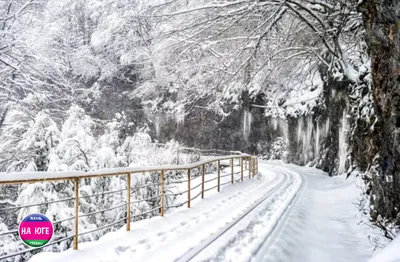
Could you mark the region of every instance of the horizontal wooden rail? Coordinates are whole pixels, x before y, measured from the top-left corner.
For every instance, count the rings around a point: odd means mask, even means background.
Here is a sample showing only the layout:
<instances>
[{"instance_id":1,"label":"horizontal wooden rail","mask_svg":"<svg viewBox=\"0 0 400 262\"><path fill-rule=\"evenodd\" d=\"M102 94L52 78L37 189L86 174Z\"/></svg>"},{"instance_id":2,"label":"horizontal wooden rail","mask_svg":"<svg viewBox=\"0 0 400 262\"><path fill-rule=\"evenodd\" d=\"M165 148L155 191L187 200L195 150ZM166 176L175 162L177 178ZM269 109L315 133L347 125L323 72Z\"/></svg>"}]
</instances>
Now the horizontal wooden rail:
<instances>
[{"instance_id":1,"label":"horizontal wooden rail","mask_svg":"<svg viewBox=\"0 0 400 262\"><path fill-rule=\"evenodd\" d=\"M160 172L161 170L168 171L185 171L188 169L193 169L201 167L204 165L218 161L234 159L241 159L251 157L250 155L245 154L241 155L234 155L218 157L215 157L191 164L183 165L160 166L148 167L136 167L114 168L99 170L92 172L70 172L66 171L62 172L33 172L23 173L19 172L11 173L0 173L0 185L5 185L27 183L44 182L66 180L73 180L77 178L81 179L86 178L91 178L122 175L130 173L132 174L136 173L155 172Z\"/></svg>"},{"instance_id":2,"label":"horizontal wooden rail","mask_svg":"<svg viewBox=\"0 0 400 262\"><path fill-rule=\"evenodd\" d=\"M241 155L243 153L239 151L228 150L212 149L204 149L189 147L179 147L178 150L178 152L183 152L185 151L194 153L197 152L201 152L203 156L205 152L206 153L221 154L237 155ZM154 143L155 146L162 147L167 147L167 144L163 143Z\"/></svg>"},{"instance_id":3,"label":"horizontal wooden rail","mask_svg":"<svg viewBox=\"0 0 400 262\"><path fill-rule=\"evenodd\" d=\"M243 181L245 168L249 175L245 177L253 178L258 172L258 163L257 158L246 154L214 157L191 164L182 165L147 167L133 167L98 170L94 172L42 172L20 173L0 173L0 185L8 185L68 180L73 181L74 189L73 188L74 196L64 199L40 203L2 208L0 211L15 210L34 206L38 206L66 201L72 201L74 205L75 216L57 221L53 223L58 223L69 220L73 220L72 236L64 237L64 241L73 238L73 249L78 249L79 237L80 236L115 226L122 223L127 223L126 230L130 232L130 222L136 217L142 216L154 212L158 212L160 216L164 216L167 208L180 207L186 204L190 209L191 201L199 197L204 198L206 192L215 189L219 193L223 185L232 184L238 182ZM107 177L108 176L125 176L126 180L126 185L122 189L100 192L89 195L80 195L79 186L83 179ZM80 202L84 199L96 196L121 193L121 197L124 191L127 199L115 205L101 210L84 213L80 212ZM125 208L125 215L116 217L113 222L85 232L79 232L79 219L119 208ZM131 175L140 173L154 173L158 174L160 179L149 184L132 186L131 181ZM132 192L144 187L155 188L159 194L140 199L132 199ZM137 208L135 204L144 201L151 201L153 208L139 214L131 213ZM187 190L175 193L170 193L169 185L177 184L188 183ZM169 197L174 197L187 194L187 200L175 205L169 205L168 201ZM168 181L171 176L167 171L180 171L183 176L187 175L186 178ZM44 248L31 248L14 254L10 254L0 257L0 260ZM215 163L217 166L216 171L217 177L206 179L204 177L212 174L206 174L210 164L215 168ZM15 234L19 232L16 230L9 230L11 231L1 233L0 235ZM195 178L201 181L198 185L190 185ZM56 239L45 246L49 246L55 243L59 243L61 239ZM230 177L229 181L221 181L222 178ZM235 163L238 163L239 171L235 169ZM199 173L191 172L192 169L197 169ZM192 192L197 189L200 192ZM235 177L237 174L239 178Z\"/></svg>"}]
</instances>

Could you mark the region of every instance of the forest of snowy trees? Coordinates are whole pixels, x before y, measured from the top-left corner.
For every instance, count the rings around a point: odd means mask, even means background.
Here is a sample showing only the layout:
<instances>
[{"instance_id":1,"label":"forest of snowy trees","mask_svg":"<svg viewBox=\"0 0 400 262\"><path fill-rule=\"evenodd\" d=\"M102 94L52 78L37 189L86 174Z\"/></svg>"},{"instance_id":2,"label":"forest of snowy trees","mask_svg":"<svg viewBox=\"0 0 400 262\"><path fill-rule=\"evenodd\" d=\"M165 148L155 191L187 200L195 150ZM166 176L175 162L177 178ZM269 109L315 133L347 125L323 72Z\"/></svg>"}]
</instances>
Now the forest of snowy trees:
<instances>
[{"instance_id":1,"label":"forest of snowy trees","mask_svg":"<svg viewBox=\"0 0 400 262\"><path fill-rule=\"evenodd\" d=\"M386 237L391 238L400 225L400 148L399 144L400 120L400 2L392 0L61 0L0 0L0 172L33 171L89 171L101 168L170 163L176 160L167 158L179 145L240 151L258 155L268 159L279 159L303 165L311 164L333 175L344 173L362 172L367 189L365 209L374 225L382 229ZM156 142L169 143L159 158L150 157ZM29 187L14 189L20 193L16 203L36 189Z\"/></svg>"}]
</instances>

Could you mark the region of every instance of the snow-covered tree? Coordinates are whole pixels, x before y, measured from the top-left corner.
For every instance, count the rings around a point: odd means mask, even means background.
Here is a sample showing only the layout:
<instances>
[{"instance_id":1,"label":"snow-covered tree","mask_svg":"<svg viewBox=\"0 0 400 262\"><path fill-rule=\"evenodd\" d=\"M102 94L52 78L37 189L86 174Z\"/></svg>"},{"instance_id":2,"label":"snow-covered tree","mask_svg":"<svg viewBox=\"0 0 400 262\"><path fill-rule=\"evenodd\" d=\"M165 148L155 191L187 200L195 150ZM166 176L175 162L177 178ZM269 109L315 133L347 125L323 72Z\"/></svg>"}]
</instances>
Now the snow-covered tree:
<instances>
[{"instance_id":1,"label":"snow-covered tree","mask_svg":"<svg viewBox=\"0 0 400 262\"><path fill-rule=\"evenodd\" d=\"M25 249L25 247L23 243L19 241L18 240L18 236L11 234L7 234L9 235L0 236L0 256L6 255L12 253L16 253ZM0 223L0 233L10 231L4 223ZM7 262L15 260L13 259L15 258L10 258L5 260Z\"/></svg>"},{"instance_id":2,"label":"snow-covered tree","mask_svg":"<svg viewBox=\"0 0 400 262\"><path fill-rule=\"evenodd\" d=\"M57 152L63 162L69 166L73 170L78 170L87 171L91 169L94 159L94 153L98 148L98 144L93 134L95 125L94 121L87 115L83 109L77 106L72 106L67 113L68 118L67 118L62 127L60 137L60 143L57 148Z\"/></svg>"},{"instance_id":3,"label":"snow-covered tree","mask_svg":"<svg viewBox=\"0 0 400 262\"><path fill-rule=\"evenodd\" d=\"M139 132L141 133L136 133L132 136L128 136L120 147L118 152L120 161L124 161L121 164L124 166L142 166L146 165L151 158L154 151L151 144L151 137L147 133L143 133Z\"/></svg>"},{"instance_id":4,"label":"snow-covered tree","mask_svg":"<svg viewBox=\"0 0 400 262\"><path fill-rule=\"evenodd\" d=\"M6 125L1 134L0 139L2 142L0 146L1 149L0 158L3 162L3 170L12 171L20 171L26 169L29 165L33 171L47 171L49 160L48 155L58 145L60 137L59 131L56 124L46 112L40 111L32 120L31 116L16 108L7 115L9 119L6 123Z\"/></svg>"},{"instance_id":5,"label":"snow-covered tree","mask_svg":"<svg viewBox=\"0 0 400 262\"><path fill-rule=\"evenodd\" d=\"M278 107L293 98L299 97L299 93L306 93L325 79L319 75L320 65L326 66L328 71L339 80L347 79L354 83L359 83L363 61L359 58L359 52L363 50L362 42L354 39L361 39L362 17L356 12L356 4L352 1L291 1L268 0L255 2L250 0L237 2L227 1L210 2L206 1L175 1L155 10L160 19L160 28L163 38L155 44L154 51L157 56L155 82L165 83L166 93L176 92L181 95L174 104L184 104L193 110L192 104L204 98L208 104L207 108L216 112L226 103L241 104L242 91L248 92L252 98L271 91L265 102L268 106ZM144 86L144 92L149 92L153 98L160 89L160 85L152 89L148 86Z\"/></svg>"}]
</instances>

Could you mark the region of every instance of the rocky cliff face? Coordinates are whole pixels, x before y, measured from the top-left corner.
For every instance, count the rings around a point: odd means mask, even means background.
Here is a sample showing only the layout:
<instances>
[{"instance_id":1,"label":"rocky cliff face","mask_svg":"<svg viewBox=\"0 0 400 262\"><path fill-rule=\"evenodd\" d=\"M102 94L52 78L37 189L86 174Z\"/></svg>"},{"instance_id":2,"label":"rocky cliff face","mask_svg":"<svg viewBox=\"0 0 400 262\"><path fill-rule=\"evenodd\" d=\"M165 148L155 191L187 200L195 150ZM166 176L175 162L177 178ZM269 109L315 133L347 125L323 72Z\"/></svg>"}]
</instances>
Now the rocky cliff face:
<instances>
[{"instance_id":1,"label":"rocky cliff face","mask_svg":"<svg viewBox=\"0 0 400 262\"><path fill-rule=\"evenodd\" d=\"M347 83L326 83L324 87L324 91L320 99L320 106L313 109L311 113L306 115L300 115L296 117L289 116L285 119L280 119L269 117L264 121L269 122L270 141L265 142L270 144L274 142L277 137L282 137L287 146L287 152L286 161L302 165L310 164L323 170L332 175L345 172L349 166L348 151L349 135L351 120L347 100Z\"/></svg>"},{"instance_id":2,"label":"rocky cliff face","mask_svg":"<svg viewBox=\"0 0 400 262\"><path fill-rule=\"evenodd\" d=\"M364 142L369 146L366 152L371 160L370 163L369 174L366 178L369 188L367 192L370 196L370 213L375 224L383 229L388 237L391 237L390 230L394 227L400 228L400 145L399 141L400 127L400 2L396 0L363 0L358 9L363 13L363 18L366 30L366 39L371 59L373 90L373 99L376 118L369 131L368 137Z\"/></svg>"},{"instance_id":3,"label":"rocky cliff face","mask_svg":"<svg viewBox=\"0 0 400 262\"><path fill-rule=\"evenodd\" d=\"M242 94L243 103L240 109L230 111L230 115L224 118L209 112L190 114L186 117L184 122L179 124L173 119L165 119L161 123L157 123L161 129L159 140L164 141L175 139L189 146L235 150L261 155L270 158L280 159L301 165L310 164L322 169L332 175L345 172L349 166L347 155L348 150L350 125L351 122L347 100L346 82L338 83L333 81L324 85L324 91L319 99L320 106L315 108L308 114L300 114L296 116L286 116L286 118L266 117L264 109L251 105L264 103L261 96L251 100L246 92Z\"/></svg>"}]
</instances>

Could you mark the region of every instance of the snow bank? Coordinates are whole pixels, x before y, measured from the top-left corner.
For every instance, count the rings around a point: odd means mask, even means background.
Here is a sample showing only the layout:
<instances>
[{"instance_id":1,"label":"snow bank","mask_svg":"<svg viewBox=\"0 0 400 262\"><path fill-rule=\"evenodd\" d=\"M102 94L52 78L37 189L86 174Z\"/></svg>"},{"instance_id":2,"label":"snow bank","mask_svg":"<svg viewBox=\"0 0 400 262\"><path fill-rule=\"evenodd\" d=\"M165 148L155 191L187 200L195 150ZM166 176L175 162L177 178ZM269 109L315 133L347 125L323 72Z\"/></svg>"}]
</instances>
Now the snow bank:
<instances>
[{"instance_id":1,"label":"snow bank","mask_svg":"<svg viewBox=\"0 0 400 262\"><path fill-rule=\"evenodd\" d=\"M400 261L400 236L399 236L395 239L379 252L370 259L369 262L396 262Z\"/></svg>"}]
</instances>

